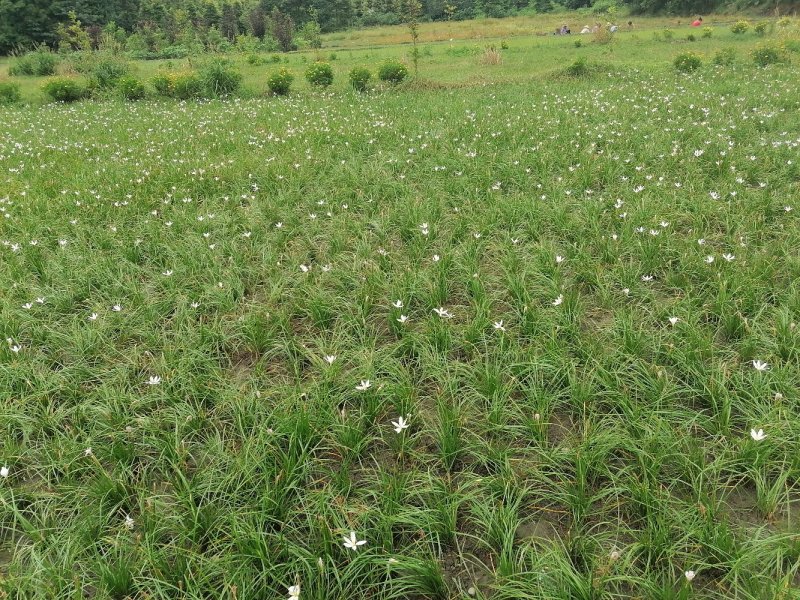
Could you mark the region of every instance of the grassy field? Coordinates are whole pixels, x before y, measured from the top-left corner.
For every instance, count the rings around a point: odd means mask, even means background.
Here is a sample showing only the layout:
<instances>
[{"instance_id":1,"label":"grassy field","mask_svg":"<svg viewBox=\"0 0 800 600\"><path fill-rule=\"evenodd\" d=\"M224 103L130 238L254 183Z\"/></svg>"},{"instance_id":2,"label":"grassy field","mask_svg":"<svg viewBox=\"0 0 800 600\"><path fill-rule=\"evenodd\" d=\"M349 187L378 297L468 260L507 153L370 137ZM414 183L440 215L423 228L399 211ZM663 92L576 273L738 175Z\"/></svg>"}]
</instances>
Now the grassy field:
<instances>
[{"instance_id":1,"label":"grassy field","mask_svg":"<svg viewBox=\"0 0 800 600\"><path fill-rule=\"evenodd\" d=\"M800 81L792 64L755 68L747 52L759 39L718 30L709 41L655 41L651 32L624 33L614 45L574 47L574 38L513 37L500 66L480 65L468 42L431 44L420 66L425 82L361 96L345 89L347 67L407 53L407 47L337 51L337 82L330 92L263 98L254 66L243 98L200 102L83 102L68 106L39 104L31 81L28 106L0 108L0 468L0 597L12 599L402 599L589 600L610 598L787 600L800 597L800 396L800 166ZM706 64L691 76L675 73L670 59L686 46L706 53ZM737 49L733 65L713 67L707 58L724 45ZM573 78L560 71L582 54L598 65ZM303 54L288 61L300 73Z\"/></svg>"}]
</instances>

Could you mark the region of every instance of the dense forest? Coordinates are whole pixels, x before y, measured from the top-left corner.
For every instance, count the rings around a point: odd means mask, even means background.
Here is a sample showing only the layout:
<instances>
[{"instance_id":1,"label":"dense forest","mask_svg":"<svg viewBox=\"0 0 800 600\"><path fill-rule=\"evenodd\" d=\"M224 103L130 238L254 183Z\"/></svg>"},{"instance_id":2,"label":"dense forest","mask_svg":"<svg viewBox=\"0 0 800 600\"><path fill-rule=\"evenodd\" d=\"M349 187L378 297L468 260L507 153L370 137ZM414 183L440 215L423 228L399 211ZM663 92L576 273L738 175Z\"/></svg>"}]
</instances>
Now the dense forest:
<instances>
[{"instance_id":1,"label":"dense forest","mask_svg":"<svg viewBox=\"0 0 800 600\"><path fill-rule=\"evenodd\" d=\"M307 33L341 30L350 27L396 24L403 20L403 5L409 0L0 0L0 54L42 43L55 48L64 39L67 27L78 23L96 46L104 33L122 40L134 33L132 49L144 51L169 46L209 45L208 38L234 41L240 34L262 39L274 37L275 30L295 32L307 27ZM562 0L559 5L553 0L420 0L421 20L464 20L482 16L499 17L517 14L593 7L600 9L614 4L614 0ZM731 0L628 0L621 3L633 13L661 13L682 14L707 13L723 5L729 6ZM775 8L774 0L739 0L743 8Z\"/></svg>"}]
</instances>

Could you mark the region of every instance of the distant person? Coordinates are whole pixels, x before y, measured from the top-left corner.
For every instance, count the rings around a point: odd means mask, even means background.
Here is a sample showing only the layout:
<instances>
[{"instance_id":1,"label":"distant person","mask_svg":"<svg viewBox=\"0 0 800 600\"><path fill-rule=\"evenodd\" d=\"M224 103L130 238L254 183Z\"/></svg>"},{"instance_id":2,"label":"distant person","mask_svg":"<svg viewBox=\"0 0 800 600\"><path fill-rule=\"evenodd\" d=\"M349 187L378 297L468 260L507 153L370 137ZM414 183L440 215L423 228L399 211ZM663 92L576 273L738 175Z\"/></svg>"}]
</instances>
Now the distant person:
<instances>
[{"instance_id":1,"label":"distant person","mask_svg":"<svg viewBox=\"0 0 800 600\"><path fill-rule=\"evenodd\" d=\"M587 34L591 33L591 30L588 25L585 25L581 31L580 33L583 34Z\"/></svg>"},{"instance_id":2,"label":"distant person","mask_svg":"<svg viewBox=\"0 0 800 600\"><path fill-rule=\"evenodd\" d=\"M691 23L691 26L694 27L698 27L702 25L703 23L702 17L698 17L696 20Z\"/></svg>"},{"instance_id":3,"label":"distant person","mask_svg":"<svg viewBox=\"0 0 800 600\"><path fill-rule=\"evenodd\" d=\"M629 29L633 29L633 25L632 21L629 20L627 24Z\"/></svg>"},{"instance_id":4,"label":"distant person","mask_svg":"<svg viewBox=\"0 0 800 600\"><path fill-rule=\"evenodd\" d=\"M601 26L599 22L596 22L592 29L592 33L597 33L600 29Z\"/></svg>"},{"instance_id":5,"label":"distant person","mask_svg":"<svg viewBox=\"0 0 800 600\"><path fill-rule=\"evenodd\" d=\"M612 34L613 33L617 32L619 28L618 26L614 24L609 27L609 30Z\"/></svg>"}]
</instances>

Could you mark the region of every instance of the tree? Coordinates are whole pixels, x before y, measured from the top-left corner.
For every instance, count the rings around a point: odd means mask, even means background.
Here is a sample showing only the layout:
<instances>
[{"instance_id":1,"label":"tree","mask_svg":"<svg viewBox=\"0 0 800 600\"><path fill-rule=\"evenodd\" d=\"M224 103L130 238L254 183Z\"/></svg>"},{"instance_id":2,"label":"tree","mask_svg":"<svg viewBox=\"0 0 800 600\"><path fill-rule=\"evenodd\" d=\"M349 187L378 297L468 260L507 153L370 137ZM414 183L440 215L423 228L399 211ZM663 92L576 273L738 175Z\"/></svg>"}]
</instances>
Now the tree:
<instances>
[{"instance_id":1,"label":"tree","mask_svg":"<svg viewBox=\"0 0 800 600\"><path fill-rule=\"evenodd\" d=\"M293 49L294 26L294 22L291 16L283 12L278 8L274 6L270 18L270 32L277 42L282 51L287 52Z\"/></svg>"},{"instance_id":2,"label":"tree","mask_svg":"<svg viewBox=\"0 0 800 600\"><path fill-rule=\"evenodd\" d=\"M401 9L403 19L409 31L412 41L412 59L414 66L415 76L418 76L418 68L419 52L418 48L419 28L419 20L422 13L422 6L420 0L402 0Z\"/></svg>"},{"instance_id":3,"label":"tree","mask_svg":"<svg viewBox=\"0 0 800 600\"><path fill-rule=\"evenodd\" d=\"M262 39L265 37L267 28L267 19L266 14L261 6L257 6L249 11L248 17L251 34L257 38Z\"/></svg>"}]
</instances>

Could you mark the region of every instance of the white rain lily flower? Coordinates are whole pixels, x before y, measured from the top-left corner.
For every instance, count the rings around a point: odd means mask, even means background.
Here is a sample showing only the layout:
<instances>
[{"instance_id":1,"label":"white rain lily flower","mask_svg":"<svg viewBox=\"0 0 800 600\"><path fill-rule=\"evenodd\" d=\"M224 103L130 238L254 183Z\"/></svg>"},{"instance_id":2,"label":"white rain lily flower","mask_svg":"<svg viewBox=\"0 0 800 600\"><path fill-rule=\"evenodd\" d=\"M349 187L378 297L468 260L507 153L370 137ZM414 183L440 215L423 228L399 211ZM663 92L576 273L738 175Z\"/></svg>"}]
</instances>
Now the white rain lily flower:
<instances>
[{"instance_id":1,"label":"white rain lily flower","mask_svg":"<svg viewBox=\"0 0 800 600\"><path fill-rule=\"evenodd\" d=\"M438 254L435 254L432 258L433 262L439 262L441 258Z\"/></svg>"},{"instance_id":2,"label":"white rain lily flower","mask_svg":"<svg viewBox=\"0 0 800 600\"><path fill-rule=\"evenodd\" d=\"M293 585L288 588L288 593L289 595L288 600L299 600L300 594L300 585Z\"/></svg>"},{"instance_id":3,"label":"white rain lily flower","mask_svg":"<svg viewBox=\"0 0 800 600\"><path fill-rule=\"evenodd\" d=\"M402 324L406 323L408 321L409 317L406 315L401 314L399 318L395 319L398 320L396 321Z\"/></svg>"},{"instance_id":4,"label":"white rain lily flower","mask_svg":"<svg viewBox=\"0 0 800 600\"><path fill-rule=\"evenodd\" d=\"M763 429L752 429L751 428L750 433L751 438L755 441L762 441L768 436L764 433Z\"/></svg>"},{"instance_id":5,"label":"white rain lily flower","mask_svg":"<svg viewBox=\"0 0 800 600\"><path fill-rule=\"evenodd\" d=\"M332 365L336 359L336 356L334 355L325 355L324 360L330 365Z\"/></svg>"},{"instance_id":6,"label":"white rain lily flower","mask_svg":"<svg viewBox=\"0 0 800 600\"><path fill-rule=\"evenodd\" d=\"M399 308L398 309L403 307L403 303L401 299L400 301L399 299L392 303L392 304L395 308Z\"/></svg>"},{"instance_id":7,"label":"white rain lily flower","mask_svg":"<svg viewBox=\"0 0 800 600\"><path fill-rule=\"evenodd\" d=\"M89 447L84 450L84 455L85 457L89 457L93 455L93 451L91 447Z\"/></svg>"},{"instance_id":8,"label":"white rain lily flower","mask_svg":"<svg viewBox=\"0 0 800 600\"><path fill-rule=\"evenodd\" d=\"M190 304L191 308L195 309L199 307L200 305L200 303L195 301Z\"/></svg>"},{"instance_id":9,"label":"white rain lily flower","mask_svg":"<svg viewBox=\"0 0 800 600\"><path fill-rule=\"evenodd\" d=\"M710 264L714 262L714 257L710 255L709 255L705 257L704 261L708 264Z\"/></svg>"},{"instance_id":10,"label":"white rain lily flower","mask_svg":"<svg viewBox=\"0 0 800 600\"><path fill-rule=\"evenodd\" d=\"M562 304L564 299L563 294L561 295L559 295L552 303L553 306L558 306Z\"/></svg>"},{"instance_id":11,"label":"white rain lily flower","mask_svg":"<svg viewBox=\"0 0 800 600\"><path fill-rule=\"evenodd\" d=\"M113 306L112 309L115 312L121 312L122 310L122 306L118 304L117 304Z\"/></svg>"},{"instance_id":12,"label":"white rain lily flower","mask_svg":"<svg viewBox=\"0 0 800 600\"><path fill-rule=\"evenodd\" d=\"M309 272L310 268L306 265L305 264L301 264L299 267L302 272L305 273Z\"/></svg>"},{"instance_id":13,"label":"white rain lily flower","mask_svg":"<svg viewBox=\"0 0 800 600\"><path fill-rule=\"evenodd\" d=\"M622 290L625 296L629 296L630 294L630 288L625 288Z\"/></svg>"},{"instance_id":14,"label":"white rain lily flower","mask_svg":"<svg viewBox=\"0 0 800 600\"><path fill-rule=\"evenodd\" d=\"M391 421L391 423L394 427L395 431L399 434L410 426L410 425L403 416L400 416L397 421Z\"/></svg>"},{"instance_id":15,"label":"white rain lily flower","mask_svg":"<svg viewBox=\"0 0 800 600\"><path fill-rule=\"evenodd\" d=\"M503 323L504 323L502 319L498 321L493 323L493 325L494 329L499 330L505 332L506 330Z\"/></svg>"},{"instance_id":16,"label":"white rain lily flower","mask_svg":"<svg viewBox=\"0 0 800 600\"><path fill-rule=\"evenodd\" d=\"M98 314L96 313L91 313L91 314L88 318L88 320L93 321L97 320L98 318Z\"/></svg>"},{"instance_id":17,"label":"white rain lily flower","mask_svg":"<svg viewBox=\"0 0 800 600\"><path fill-rule=\"evenodd\" d=\"M35 301L39 304L44 304L45 302L45 298L41 297L37 297Z\"/></svg>"},{"instance_id":18,"label":"white rain lily flower","mask_svg":"<svg viewBox=\"0 0 800 600\"><path fill-rule=\"evenodd\" d=\"M33 304L29 302L22 305L23 308L27 310L29 310L32 308Z\"/></svg>"},{"instance_id":19,"label":"white rain lily flower","mask_svg":"<svg viewBox=\"0 0 800 600\"><path fill-rule=\"evenodd\" d=\"M18 354L21 349L21 346L17 345L11 345L10 348L11 351L16 354L17 352Z\"/></svg>"},{"instance_id":20,"label":"white rain lily flower","mask_svg":"<svg viewBox=\"0 0 800 600\"><path fill-rule=\"evenodd\" d=\"M560 255L556 255L555 258L555 262L558 264L562 263L564 261L564 257Z\"/></svg>"},{"instance_id":21,"label":"white rain lily flower","mask_svg":"<svg viewBox=\"0 0 800 600\"><path fill-rule=\"evenodd\" d=\"M728 262L730 262L734 260L735 259L735 255L730 253L727 253L722 255L722 257Z\"/></svg>"},{"instance_id":22,"label":"white rain lily flower","mask_svg":"<svg viewBox=\"0 0 800 600\"><path fill-rule=\"evenodd\" d=\"M124 522L124 527L129 530L133 530L134 526L135 526L135 522L131 516L130 515L126 515Z\"/></svg>"},{"instance_id":23,"label":"white rain lily flower","mask_svg":"<svg viewBox=\"0 0 800 600\"><path fill-rule=\"evenodd\" d=\"M648 282L653 280L655 278L651 275L643 275L640 279L644 282Z\"/></svg>"},{"instance_id":24,"label":"white rain lily flower","mask_svg":"<svg viewBox=\"0 0 800 600\"><path fill-rule=\"evenodd\" d=\"M359 546L366 544L366 540L358 540L355 532L351 530L349 537L343 537L344 542L343 543L344 547L356 551Z\"/></svg>"},{"instance_id":25,"label":"white rain lily flower","mask_svg":"<svg viewBox=\"0 0 800 600\"><path fill-rule=\"evenodd\" d=\"M442 307L441 307L433 309L435 313L442 318L452 318L453 316L449 311Z\"/></svg>"},{"instance_id":26,"label":"white rain lily flower","mask_svg":"<svg viewBox=\"0 0 800 600\"><path fill-rule=\"evenodd\" d=\"M690 582L694 579L696 575L695 571L689 570L684 572L684 575L687 581Z\"/></svg>"},{"instance_id":27,"label":"white rain lily flower","mask_svg":"<svg viewBox=\"0 0 800 600\"><path fill-rule=\"evenodd\" d=\"M170 270L166 270L162 272L162 275L168 277L172 275L174 271Z\"/></svg>"},{"instance_id":28,"label":"white rain lily flower","mask_svg":"<svg viewBox=\"0 0 800 600\"><path fill-rule=\"evenodd\" d=\"M370 380L361 380L359 385L358 385L354 388L358 391L364 391L370 388L371 384Z\"/></svg>"},{"instance_id":29,"label":"white rain lily flower","mask_svg":"<svg viewBox=\"0 0 800 600\"><path fill-rule=\"evenodd\" d=\"M679 318L677 317L669 317L668 321L669 319L670 324L674 326L679 320Z\"/></svg>"},{"instance_id":30,"label":"white rain lily flower","mask_svg":"<svg viewBox=\"0 0 800 600\"><path fill-rule=\"evenodd\" d=\"M146 384L149 385L153 386L158 385L161 383L161 377L159 376L150 376Z\"/></svg>"},{"instance_id":31,"label":"white rain lily flower","mask_svg":"<svg viewBox=\"0 0 800 600\"><path fill-rule=\"evenodd\" d=\"M8 478L10 472L7 466L3 466L0 470L0 477L5 478L3 479Z\"/></svg>"},{"instance_id":32,"label":"white rain lily flower","mask_svg":"<svg viewBox=\"0 0 800 600\"><path fill-rule=\"evenodd\" d=\"M758 371L764 371L768 370L769 366L766 362L759 360L753 360L752 363L753 367Z\"/></svg>"}]
</instances>

